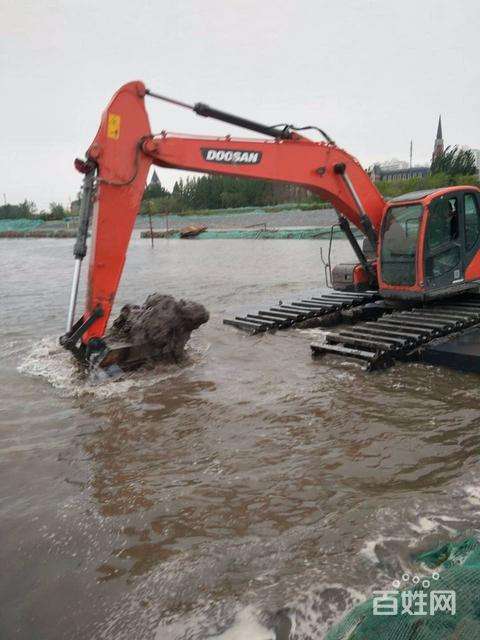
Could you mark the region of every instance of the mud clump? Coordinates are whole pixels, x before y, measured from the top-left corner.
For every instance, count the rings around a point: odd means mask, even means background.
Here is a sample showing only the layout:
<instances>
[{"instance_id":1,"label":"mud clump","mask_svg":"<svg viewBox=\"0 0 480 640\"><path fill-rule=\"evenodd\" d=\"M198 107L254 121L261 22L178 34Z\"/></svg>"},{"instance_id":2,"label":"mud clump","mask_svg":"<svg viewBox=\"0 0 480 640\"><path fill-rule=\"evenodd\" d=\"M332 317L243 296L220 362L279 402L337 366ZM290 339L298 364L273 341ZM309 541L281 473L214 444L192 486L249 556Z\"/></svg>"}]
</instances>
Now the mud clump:
<instances>
[{"instance_id":1,"label":"mud clump","mask_svg":"<svg viewBox=\"0 0 480 640\"><path fill-rule=\"evenodd\" d=\"M114 321L106 336L106 343L126 342L132 345L136 358L143 358L147 361L179 362L184 356L185 347L193 331L209 320L209 313L203 305L189 300L176 300L173 296L154 293L149 296L142 306L128 304L123 307L118 317Z\"/></svg>"}]
</instances>

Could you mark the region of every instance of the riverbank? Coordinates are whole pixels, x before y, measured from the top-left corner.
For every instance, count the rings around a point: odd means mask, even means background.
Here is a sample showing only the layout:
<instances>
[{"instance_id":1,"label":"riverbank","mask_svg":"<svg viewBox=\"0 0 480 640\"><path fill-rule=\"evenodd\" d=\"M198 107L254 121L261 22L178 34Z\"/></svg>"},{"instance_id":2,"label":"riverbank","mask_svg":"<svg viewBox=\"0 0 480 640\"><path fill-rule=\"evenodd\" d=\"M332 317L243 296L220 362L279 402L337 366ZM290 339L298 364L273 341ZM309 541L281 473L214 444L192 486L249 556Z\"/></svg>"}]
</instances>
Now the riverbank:
<instances>
[{"instance_id":1,"label":"riverbank","mask_svg":"<svg viewBox=\"0 0 480 640\"><path fill-rule=\"evenodd\" d=\"M190 225L207 225L209 229L219 230L224 229L245 229L264 226L268 228L328 227L337 221L337 214L331 207L319 209L301 209L300 205L288 206L284 205L282 209L273 209L256 208L252 210L245 208L218 210L211 210L207 215L202 212L192 212L188 215L183 214L161 215L152 215L152 227L157 230L180 228ZM150 228L150 220L148 216L138 216L135 227L142 230Z\"/></svg>"},{"instance_id":2,"label":"riverbank","mask_svg":"<svg viewBox=\"0 0 480 640\"><path fill-rule=\"evenodd\" d=\"M330 227L338 219L335 210L331 208L311 209L311 205L282 205L281 210L276 207L226 209L192 212L168 215L152 215L151 220L152 228L160 234L167 231L176 230L189 225L208 225L209 233L224 230L242 230L245 234L240 236L235 234L221 237L225 239L235 237L256 238L261 229L282 230L282 234L262 237L290 237L291 230L300 228L319 229L321 234L328 232ZM0 220L0 238L73 238L76 234L77 218L69 218L69 220L44 222L36 220ZM138 215L134 228L141 232L150 228L150 220L148 216ZM311 237L307 234L301 237Z\"/></svg>"},{"instance_id":3,"label":"riverbank","mask_svg":"<svg viewBox=\"0 0 480 640\"><path fill-rule=\"evenodd\" d=\"M315 211L331 209L330 203L284 203L275 205L259 206L232 207L216 209L193 209L177 212L174 214L180 217L221 215L225 214L242 213L256 213L260 212L269 213L274 213L288 211Z\"/></svg>"},{"instance_id":4,"label":"riverbank","mask_svg":"<svg viewBox=\"0 0 480 640\"><path fill-rule=\"evenodd\" d=\"M17 238L76 238L76 230L60 229L53 230L51 229L44 229L27 230L14 230L0 231L0 239Z\"/></svg>"},{"instance_id":5,"label":"riverbank","mask_svg":"<svg viewBox=\"0 0 480 640\"><path fill-rule=\"evenodd\" d=\"M254 228L232 229L207 229L194 236L195 239L212 240L210 239L229 240L246 239L250 240L261 239L292 239L299 240L324 238L325 239L329 237L331 232L331 226L313 227L298 227L270 228L258 226ZM140 233L141 239L149 239L153 236L154 239L165 239L167 238L178 239L182 238L180 229L157 230L153 228L152 232L148 229ZM334 237L342 236L343 232L337 227L333 233Z\"/></svg>"}]
</instances>

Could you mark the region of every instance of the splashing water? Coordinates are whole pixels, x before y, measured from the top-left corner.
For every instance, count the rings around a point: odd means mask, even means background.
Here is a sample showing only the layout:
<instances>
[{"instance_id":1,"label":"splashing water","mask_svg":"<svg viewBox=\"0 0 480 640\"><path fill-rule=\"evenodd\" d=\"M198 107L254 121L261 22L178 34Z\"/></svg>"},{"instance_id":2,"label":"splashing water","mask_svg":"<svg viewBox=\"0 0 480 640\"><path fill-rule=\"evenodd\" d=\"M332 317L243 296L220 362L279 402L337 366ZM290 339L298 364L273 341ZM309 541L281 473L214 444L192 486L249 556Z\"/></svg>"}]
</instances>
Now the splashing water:
<instances>
[{"instance_id":1,"label":"splashing water","mask_svg":"<svg viewBox=\"0 0 480 640\"><path fill-rule=\"evenodd\" d=\"M147 369L141 368L133 372L123 373L120 377L113 379L107 378L102 380L94 379L75 361L73 355L59 345L58 338L46 337L33 344L16 369L22 374L42 378L64 395L78 397L90 394L98 398L123 397L131 389L152 387L175 376L181 375L186 366L195 366L209 349L209 345L188 346L187 351L187 358L180 364L167 364L159 363L155 366Z\"/></svg>"}]
</instances>

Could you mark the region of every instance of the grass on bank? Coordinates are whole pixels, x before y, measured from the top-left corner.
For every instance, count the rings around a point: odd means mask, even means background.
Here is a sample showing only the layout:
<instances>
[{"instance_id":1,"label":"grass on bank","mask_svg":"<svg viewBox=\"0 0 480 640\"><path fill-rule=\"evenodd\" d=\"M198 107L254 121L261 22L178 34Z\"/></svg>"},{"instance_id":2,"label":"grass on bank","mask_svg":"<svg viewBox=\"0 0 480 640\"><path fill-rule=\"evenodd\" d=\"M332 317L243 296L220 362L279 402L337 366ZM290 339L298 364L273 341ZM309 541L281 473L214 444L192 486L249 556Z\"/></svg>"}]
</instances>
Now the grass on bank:
<instances>
[{"instance_id":1,"label":"grass on bank","mask_svg":"<svg viewBox=\"0 0 480 640\"><path fill-rule=\"evenodd\" d=\"M331 208L331 203L317 202L315 203L288 203L264 206L257 206L215 209L191 209L169 214L182 217L195 216L208 216L251 213L271 213L296 210L307 211L311 211Z\"/></svg>"}]
</instances>

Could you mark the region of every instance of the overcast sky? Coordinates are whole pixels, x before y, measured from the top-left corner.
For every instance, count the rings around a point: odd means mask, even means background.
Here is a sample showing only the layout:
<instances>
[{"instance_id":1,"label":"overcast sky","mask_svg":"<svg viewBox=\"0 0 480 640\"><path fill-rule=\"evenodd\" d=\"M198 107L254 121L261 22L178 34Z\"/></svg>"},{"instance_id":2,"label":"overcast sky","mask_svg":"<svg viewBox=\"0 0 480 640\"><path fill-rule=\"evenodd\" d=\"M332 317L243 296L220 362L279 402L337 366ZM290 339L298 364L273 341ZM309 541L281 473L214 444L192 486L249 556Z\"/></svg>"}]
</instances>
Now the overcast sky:
<instances>
[{"instance_id":1,"label":"overcast sky","mask_svg":"<svg viewBox=\"0 0 480 640\"><path fill-rule=\"evenodd\" d=\"M129 80L142 79L151 89L190 102L203 101L215 107L267 123L318 124L365 165L395 157L408 161L410 138L414 144L414 164L430 160L438 116L441 112L446 143L480 147L480 3L476 0L390 0L380 1L358 0L157 0L145 2L129 0L0 0L0 197L14 203L27 198L46 208L52 200L66 204L77 192L82 178L73 170L73 158L84 153L95 134L102 110L116 89ZM191 133L241 133L234 127L196 116L187 111L149 100L148 107L152 129ZM161 169L159 178L169 187L180 173Z\"/></svg>"}]
</instances>

